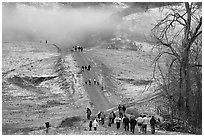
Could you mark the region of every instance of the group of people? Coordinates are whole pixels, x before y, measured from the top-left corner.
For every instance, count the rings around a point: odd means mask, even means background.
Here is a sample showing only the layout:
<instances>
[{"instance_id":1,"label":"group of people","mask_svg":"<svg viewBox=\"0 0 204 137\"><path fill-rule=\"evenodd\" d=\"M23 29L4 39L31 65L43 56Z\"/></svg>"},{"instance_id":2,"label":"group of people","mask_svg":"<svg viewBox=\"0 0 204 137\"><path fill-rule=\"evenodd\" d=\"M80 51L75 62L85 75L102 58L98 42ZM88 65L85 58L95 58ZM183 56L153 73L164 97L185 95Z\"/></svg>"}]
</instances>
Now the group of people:
<instances>
[{"instance_id":1,"label":"group of people","mask_svg":"<svg viewBox=\"0 0 204 137\"><path fill-rule=\"evenodd\" d=\"M91 114L92 114L90 109L88 107L87 109L87 113L86 111L87 115L87 119L90 120L89 123L89 131L93 130L92 129L92 126L96 132L97 128L98 126L99 128L99 123L101 123L103 125L105 122L105 113L104 112L100 112L97 114L97 118L96 116L93 121L91 118Z\"/></svg>"},{"instance_id":2,"label":"group of people","mask_svg":"<svg viewBox=\"0 0 204 137\"><path fill-rule=\"evenodd\" d=\"M85 84L92 85L92 84L95 85L99 85L99 82L95 80L97 79L93 79L93 82L90 78L88 81L85 81Z\"/></svg>"},{"instance_id":3,"label":"group of people","mask_svg":"<svg viewBox=\"0 0 204 137\"><path fill-rule=\"evenodd\" d=\"M86 70L89 71L90 71L91 67L91 65L87 65L89 66L82 66L81 69L82 72Z\"/></svg>"},{"instance_id":4,"label":"group of people","mask_svg":"<svg viewBox=\"0 0 204 137\"><path fill-rule=\"evenodd\" d=\"M155 127L157 123L157 122L154 116L149 117L149 118L145 115L141 115L138 117L136 118L132 113L130 116L127 114L126 113L126 108L123 104L122 108L119 104L118 108L120 112L119 111L118 115L113 111L108 114L108 117L105 116L105 114L104 112L100 112L97 114L97 118L96 116L93 121L91 120L90 119L91 113L91 111L88 107L87 110L87 118L90 120L89 127L89 129L90 131L93 126L94 130L97 130L97 127L99 127L99 123L101 123L103 126L105 122L106 117L107 118L108 118L108 127L111 127L112 124L116 124L116 129L120 129L122 124L123 126L125 131L129 131L133 133L134 135L135 131L135 128L138 127L138 132L146 134L147 132L147 125L150 125L151 129L151 133L154 134L155 134Z\"/></svg>"},{"instance_id":5,"label":"group of people","mask_svg":"<svg viewBox=\"0 0 204 137\"><path fill-rule=\"evenodd\" d=\"M83 47L76 45L77 46L73 46L73 51L78 52L76 51L80 52L83 52Z\"/></svg>"}]
</instances>

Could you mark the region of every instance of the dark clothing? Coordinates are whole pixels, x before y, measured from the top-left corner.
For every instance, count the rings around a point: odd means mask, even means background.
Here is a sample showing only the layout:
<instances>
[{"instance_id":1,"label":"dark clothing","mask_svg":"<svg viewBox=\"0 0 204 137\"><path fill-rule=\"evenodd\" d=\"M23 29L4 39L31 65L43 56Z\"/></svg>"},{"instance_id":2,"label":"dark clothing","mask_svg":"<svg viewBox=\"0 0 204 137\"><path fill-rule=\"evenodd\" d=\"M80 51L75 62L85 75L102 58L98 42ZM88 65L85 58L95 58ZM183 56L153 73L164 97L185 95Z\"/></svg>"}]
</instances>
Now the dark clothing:
<instances>
[{"instance_id":1,"label":"dark clothing","mask_svg":"<svg viewBox=\"0 0 204 137\"><path fill-rule=\"evenodd\" d=\"M116 122L116 128L119 129L120 127L120 122Z\"/></svg>"},{"instance_id":2,"label":"dark clothing","mask_svg":"<svg viewBox=\"0 0 204 137\"><path fill-rule=\"evenodd\" d=\"M112 127L111 126L113 117L113 114L111 112L109 115L109 122L108 126Z\"/></svg>"},{"instance_id":3,"label":"dark clothing","mask_svg":"<svg viewBox=\"0 0 204 137\"><path fill-rule=\"evenodd\" d=\"M91 113L91 111L88 107L87 112L87 119L90 119Z\"/></svg>"},{"instance_id":4,"label":"dark clothing","mask_svg":"<svg viewBox=\"0 0 204 137\"><path fill-rule=\"evenodd\" d=\"M136 126L137 122L135 119L130 119L130 125L132 126Z\"/></svg>"},{"instance_id":5,"label":"dark clothing","mask_svg":"<svg viewBox=\"0 0 204 137\"><path fill-rule=\"evenodd\" d=\"M125 132L127 130L128 132L129 128L129 118L125 117L123 120L123 125L124 123Z\"/></svg>"},{"instance_id":6,"label":"dark clothing","mask_svg":"<svg viewBox=\"0 0 204 137\"><path fill-rule=\"evenodd\" d=\"M103 126L105 118L105 114L103 112L101 115L101 123Z\"/></svg>"},{"instance_id":7,"label":"dark clothing","mask_svg":"<svg viewBox=\"0 0 204 137\"><path fill-rule=\"evenodd\" d=\"M91 131L92 125L92 121L90 121L89 126L89 131Z\"/></svg>"},{"instance_id":8,"label":"dark clothing","mask_svg":"<svg viewBox=\"0 0 204 137\"><path fill-rule=\"evenodd\" d=\"M47 122L45 123L46 127L46 133L50 132L49 131L49 129L50 125L49 122Z\"/></svg>"},{"instance_id":9,"label":"dark clothing","mask_svg":"<svg viewBox=\"0 0 204 137\"><path fill-rule=\"evenodd\" d=\"M151 131L153 135L155 133L155 129L156 121L154 117L152 117L150 121Z\"/></svg>"},{"instance_id":10,"label":"dark clothing","mask_svg":"<svg viewBox=\"0 0 204 137\"><path fill-rule=\"evenodd\" d=\"M150 123L151 126L155 126L156 124L156 120L153 118L151 118Z\"/></svg>"},{"instance_id":11,"label":"dark clothing","mask_svg":"<svg viewBox=\"0 0 204 137\"><path fill-rule=\"evenodd\" d=\"M90 119L90 115L87 114L87 119Z\"/></svg>"},{"instance_id":12,"label":"dark clothing","mask_svg":"<svg viewBox=\"0 0 204 137\"><path fill-rule=\"evenodd\" d=\"M151 124L151 133L154 134L155 134L155 126L152 126Z\"/></svg>"},{"instance_id":13,"label":"dark clothing","mask_svg":"<svg viewBox=\"0 0 204 137\"><path fill-rule=\"evenodd\" d=\"M123 105L122 109L125 114L126 109L127 108Z\"/></svg>"},{"instance_id":14,"label":"dark clothing","mask_svg":"<svg viewBox=\"0 0 204 137\"><path fill-rule=\"evenodd\" d=\"M118 108L119 112L120 111L122 107L119 105Z\"/></svg>"},{"instance_id":15,"label":"dark clothing","mask_svg":"<svg viewBox=\"0 0 204 137\"><path fill-rule=\"evenodd\" d=\"M50 126L49 122L47 122L45 123L46 127L47 128L51 127Z\"/></svg>"},{"instance_id":16,"label":"dark clothing","mask_svg":"<svg viewBox=\"0 0 204 137\"><path fill-rule=\"evenodd\" d=\"M101 113L98 113L98 119L102 118L101 117Z\"/></svg>"},{"instance_id":17,"label":"dark clothing","mask_svg":"<svg viewBox=\"0 0 204 137\"><path fill-rule=\"evenodd\" d=\"M134 135L135 127L135 126L130 126L130 130Z\"/></svg>"},{"instance_id":18,"label":"dark clothing","mask_svg":"<svg viewBox=\"0 0 204 137\"><path fill-rule=\"evenodd\" d=\"M91 67L92 66L88 65L87 70L89 71Z\"/></svg>"},{"instance_id":19,"label":"dark clothing","mask_svg":"<svg viewBox=\"0 0 204 137\"><path fill-rule=\"evenodd\" d=\"M124 125L125 124L129 124L130 120L129 122L129 118L125 117L123 120Z\"/></svg>"},{"instance_id":20,"label":"dark clothing","mask_svg":"<svg viewBox=\"0 0 204 137\"><path fill-rule=\"evenodd\" d=\"M94 127L95 132L97 129L97 127Z\"/></svg>"},{"instance_id":21,"label":"dark clothing","mask_svg":"<svg viewBox=\"0 0 204 137\"><path fill-rule=\"evenodd\" d=\"M89 85L91 85L91 80L89 80Z\"/></svg>"},{"instance_id":22,"label":"dark clothing","mask_svg":"<svg viewBox=\"0 0 204 137\"><path fill-rule=\"evenodd\" d=\"M112 122L113 124L116 117L115 113L113 112L112 111L113 119L112 117Z\"/></svg>"},{"instance_id":23,"label":"dark clothing","mask_svg":"<svg viewBox=\"0 0 204 137\"><path fill-rule=\"evenodd\" d=\"M137 121L136 120L132 118L131 120L130 118L130 131L134 134L135 127L137 123Z\"/></svg>"},{"instance_id":24,"label":"dark clothing","mask_svg":"<svg viewBox=\"0 0 204 137\"><path fill-rule=\"evenodd\" d=\"M123 117L123 113L121 109L119 112L119 117L122 118Z\"/></svg>"},{"instance_id":25,"label":"dark clothing","mask_svg":"<svg viewBox=\"0 0 204 137\"><path fill-rule=\"evenodd\" d=\"M103 126L104 122L104 118L101 118L101 123Z\"/></svg>"},{"instance_id":26,"label":"dark clothing","mask_svg":"<svg viewBox=\"0 0 204 137\"><path fill-rule=\"evenodd\" d=\"M129 124L125 125L127 124L124 125L125 131L129 131Z\"/></svg>"},{"instance_id":27,"label":"dark clothing","mask_svg":"<svg viewBox=\"0 0 204 137\"><path fill-rule=\"evenodd\" d=\"M147 129L147 125L145 124L143 124L142 127L143 130L146 135Z\"/></svg>"}]
</instances>

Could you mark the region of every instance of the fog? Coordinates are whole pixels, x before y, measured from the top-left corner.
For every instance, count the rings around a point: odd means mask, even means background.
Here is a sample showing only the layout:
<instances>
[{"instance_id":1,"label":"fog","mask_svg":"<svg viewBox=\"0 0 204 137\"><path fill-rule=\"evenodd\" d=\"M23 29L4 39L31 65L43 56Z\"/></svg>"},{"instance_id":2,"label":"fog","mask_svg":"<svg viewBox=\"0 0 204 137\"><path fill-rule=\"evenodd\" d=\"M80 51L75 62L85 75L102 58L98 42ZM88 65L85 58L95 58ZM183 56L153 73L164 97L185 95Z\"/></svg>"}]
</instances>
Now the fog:
<instances>
[{"instance_id":1,"label":"fog","mask_svg":"<svg viewBox=\"0 0 204 137\"><path fill-rule=\"evenodd\" d=\"M110 16L115 13L117 9L109 8L86 8L88 7L73 8L62 6L58 4L53 4L39 7L35 5L19 4L13 4L9 5L5 4L2 7L2 41L43 41L48 40L48 42L53 44L57 44L63 47L74 46L72 45L83 41L88 36L100 32L104 33L108 32L115 26L116 22L112 20L110 20Z\"/></svg>"}]
</instances>

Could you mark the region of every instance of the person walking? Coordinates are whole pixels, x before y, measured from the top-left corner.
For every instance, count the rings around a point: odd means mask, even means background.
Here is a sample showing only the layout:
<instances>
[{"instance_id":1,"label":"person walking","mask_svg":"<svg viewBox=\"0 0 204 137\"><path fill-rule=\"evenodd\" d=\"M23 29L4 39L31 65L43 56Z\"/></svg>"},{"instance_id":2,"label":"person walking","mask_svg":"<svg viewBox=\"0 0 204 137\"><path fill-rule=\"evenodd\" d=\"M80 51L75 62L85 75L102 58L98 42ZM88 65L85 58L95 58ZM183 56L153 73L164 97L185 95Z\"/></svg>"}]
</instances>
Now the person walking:
<instances>
[{"instance_id":1,"label":"person walking","mask_svg":"<svg viewBox=\"0 0 204 137\"><path fill-rule=\"evenodd\" d=\"M116 113L115 115L114 111L112 111L113 118L112 119L112 123L113 125L116 117Z\"/></svg>"},{"instance_id":2,"label":"person walking","mask_svg":"<svg viewBox=\"0 0 204 137\"><path fill-rule=\"evenodd\" d=\"M129 118L125 115L124 114L123 122L125 130L125 131L129 131Z\"/></svg>"},{"instance_id":3,"label":"person walking","mask_svg":"<svg viewBox=\"0 0 204 137\"><path fill-rule=\"evenodd\" d=\"M124 104L122 108L124 114L125 114L126 108Z\"/></svg>"},{"instance_id":4,"label":"person walking","mask_svg":"<svg viewBox=\"0 0 204 137\"><path fill-rule=\"evenodd\" d=\"M96 85L96 79L94 77L94 85Z\"/></svg>"},{"instance_id":5,"label":"person walking","mask_svg":"<svg viewBox=\"0 0 204 137\"><path fill-rule=\"evenodd\" d=\"M87 115L87 119L90 119L91 113L91 111L88 107L87 109L87 113L86 111Z\"/></svg>"},{"instance_id":6,"label":"person walking","mask_svg":"<svg viewBox=\"0 0 204 137\"><path fill-rule=\"evenodd\" d=\"M89 131L93 130L92 129L92 120L90 120L89 125Z\"/></svg>"},{"instance_id":7,"label":"person walking","mask_svg":"<svg viewBox=\"0 0 204 137\"><path fill-rule=\"evenodd\" d=\"M120 127L121 118L119 116L115 118L116 128L119 129Z\"/></svg>"},{"instance_id":8,"label":"person walking","mask_svg":"<svg viewBox=\"0 0 204 137\"><path fill-rule=\"evenodd\" d=\"M137 125L137 122L134 117L131 117L130 120L130 131L134 134L136 123Z\"/></svg>"},{"instance_id":9,"label":"person walking","mask_svg":"<svg viewBox=\"0 0 204 137\"><path fill-rule=\"evenodd\" d=\"M111 127L113 116L112 112L110 112L108 119L109 117L109 121L108 126Z\"/></svg>"},{"instance_id":10,"label":"person walking","mask_svg":"<svg viewBox=\"0 0 204 137\"><path fill-rule=\"evenodd\" d=\"M103 111L101 114L101 123L103 126L105 119L105 113Z\"/></svg>"},{"instance_id":11,"label":"person walking","mask_svg":"<svg viewBox=\"0 0 204 137\"><path fill-rule=\"evenodd\" d=\"M147 117L146 116L145 114L143 117L143 121L142 128L145 134L147 133L147 125L149 121Z\"/></svg>"},{"instance_id":12,"label":"person walking","mask_svg":"<svg viewBox=\"0 0 204 137\"><path fill-rule=\"evenodd\" d=\"M49 122L45 122L46 128L46 133L50 132L49 131L50 123Z\"/></svg>"},{"instance_id":13,"label":"person walking","mask_svg":"<svg viewBox=\"0 0 204 137\"><path fill-rule=\"evenodd\" d=\"M98 121L100 124L101 120L101 113L103 112L99 112L97 115Z\"/></svg>"},{"instance_id":14,"label":"person walking","mask_svg":"<svg viewBox=\"0 0 204 137\"><path fill-rule=\"evenodd\" d=\"M87 70L90 71L91 67L92 66L88 65Z\"/></svg>"},{"instance_id":15,"label":"person walking","mask_svg":"<svg viewBox=\"0 0 204 137\"><path fill-rule=\"evenodd\" d=\"M99 125L96 119L97 118L95 118L92 124L95 131L98 129L96 128L100 126Z\"/></svg>"},{"instance_id":16,"label":"person walking","mask_svg":"<svg viewBox=\"0 0 204 137\"><path fill-rule=\"evenodd\" d=\"M121 106L119 103L118 107L118 111L120 111L122 107Z\"/></svg>"},{"instance_id":17,"label":"person walking","mask_svg":"<svg viewBox=\"0 0 204 137\"><path fill-rule=\"evenodd\" d=\"M140 134L142 131L142 129L143 119L141 114L136 120L138 125L138 130Z\"/></svg>"},{"instance_id":18,"label":"person walking","mask_svg":"<svg viewBox=\"0 0 204 137\"><path fill-rule=\"evenodd\" d=\"M91 85L91 79L89 79L89 85Z\"/></svg>"},{"instance_id":19,"label":"person walking","mask_svg":"<svg viewBox=\"0 0 204 137\"><path fill-rule=\"evenodd\" d=\"M82 66L81 70L83 73L84 69L84 66Z\"/></svg>"},{"instance_id":20,"label":"person walking","mask_svg":"<svg viewBox=\"0 0 204 137\"><path fill-rule=\"evenodd\" d=\"M150 120L151 132L153 134L155 134L155 129L156 121L153 115L152 118Z\"/></svg>"}]
</instances>

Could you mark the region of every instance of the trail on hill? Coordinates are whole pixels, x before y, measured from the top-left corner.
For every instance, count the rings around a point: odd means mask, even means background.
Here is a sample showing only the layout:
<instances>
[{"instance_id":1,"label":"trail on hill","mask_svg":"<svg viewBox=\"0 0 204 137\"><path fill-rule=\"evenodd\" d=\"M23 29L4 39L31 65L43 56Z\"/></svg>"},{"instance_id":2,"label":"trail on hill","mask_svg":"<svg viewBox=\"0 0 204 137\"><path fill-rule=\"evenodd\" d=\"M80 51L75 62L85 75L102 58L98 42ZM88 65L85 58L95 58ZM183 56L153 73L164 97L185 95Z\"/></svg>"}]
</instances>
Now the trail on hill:
<instances>
[{"instance_id":1,"label":"trail on hill","mask_svg":"<svg viewBox=\"0 0 204 137\"><path fill-rule=\"evenodd\" d=\"M84 86L95 108L94 112L95 114L100 111L104 111L109 109L113 107L113 106L104 95L100 85L93 85L93 83L90 85L86 84L86 86L84 83ZM77 60L79 68L81 68L83 66L87 66L89 65L89 61L88 60L84 54L80 52L75 52L74 54L74 58ZM85 71L81 73L83 75L83 79L87 81L87 80L91 79L92 83L94 78L95 79L98 80L98 78L94 69L92 66L90 71Z\"/></svg>"}]
</instances>

